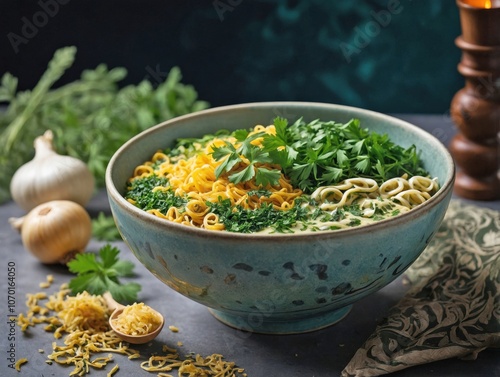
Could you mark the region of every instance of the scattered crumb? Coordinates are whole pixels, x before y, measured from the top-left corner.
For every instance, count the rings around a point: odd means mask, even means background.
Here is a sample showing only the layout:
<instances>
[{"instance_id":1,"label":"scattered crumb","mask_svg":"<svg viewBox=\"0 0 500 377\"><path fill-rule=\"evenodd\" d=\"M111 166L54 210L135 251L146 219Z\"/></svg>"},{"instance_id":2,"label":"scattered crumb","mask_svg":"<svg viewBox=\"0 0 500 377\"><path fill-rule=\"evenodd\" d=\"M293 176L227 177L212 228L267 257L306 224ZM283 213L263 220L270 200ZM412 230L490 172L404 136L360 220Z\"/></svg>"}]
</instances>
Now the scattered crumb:
<instances>
[{"instance_id":1,"label":"scattered crumb","mask_svg":"<svg viewBox=\"0 0 500 377\"><path fill-rule=\"evenodd\" d=\"M162 347L162 351L165 352L170 352L175 353L178 351L166 345L163 345Z\"/></svg>"},{"instance_id":2,"label":"scattered crumb","mask_svg":"<svg viewBox=\"0 0 500 377\"><path fill-rule=\"evenodd\" d=\"M107 377L111 377L119 370L119 366L117 365L115 365L111 370L111 371L107 373Z\"/></svg>"},{"instance_id":3,"label":"scattered crumb","mask_svg":"<svg viewBox=\"0 0 500 377\"><path fill-rule=\"evenodd\" d=\"M171 325L169 327L170 331L174 332L175 333L176 333L180 330L175 326Z\"/></svg>"},{"instance_id":4,"label":"scattered crumb","mask_svg":"<svg viewBox=\"0 0 500 377\"><path fill-rule=\"evenodd\" d=\"M39 283L39 287L42 288L49 288L54 281L54 279L53 275L49 274L46 278L46 281L44 282Z\"/></svg>"},{"instance_id":5,"label":"scattered crumb","mask_svg":"<svg viewBox=\"0 0 500 377\"><path fill-rule=\"evenodd\" d=\"M21 366L29 361L28 360L27 358L20 358L22 359L17 360L15 364L15 368L19 373L21 370Z\"/></svg>"},{"instance_id":6,"label":"scattered crumb","mask_svg":"<svg viewBox=\"0 0 500 377\"><path fill-rule=\"evenodd\" d=\"M86 292L73 296L68 296L69 290L67 284L63 284L58 291L49 296L44 291L27 295L27 312L11 318L17 319L17 324L24 332L30 327L42 324L45 330L53 333L55 340L64 337L64 346L52 341L52 352L44 362L49 365L58 364L64 365L73 364L74 370L69 374L83 376L90 372L89 367L100 369L107 368L106 377L114 377L120 369L118 365L106 367L108 363L113 361L111 355L93 357L96 353L107 351L127 355L130 360L144 357L136 350L128 347L109 327L108 319L105 313L107 309L101 296L90 295ZM248 377L244 370L236 366L234 362L225 361L223 355L215 354L204 357L198 354L181 356L179 350L163 345L163 354L157 354L150 355L149 359L140 363L140 368L149 372L157 372L159 376L172 376L166 373L177 367L180 375L201 376L218 375L224 370L224 375L238 377ZM88 329L81 330L75 318L79 318L78 309L84 306L93 310L84 317L94 319L95 324ZM15 367L20 373L22 365L28 362L28 358L21 358L15 363ZM49 275L43 286L50 285L54 279ZM172 332L179 332L177 326L168 326ZM38 353L45 354L45 349L38 348ZM178 341L177 346L183 346L182 342ZM87 342L92 338L92 343Z\"/></svg>"}]
</instances>

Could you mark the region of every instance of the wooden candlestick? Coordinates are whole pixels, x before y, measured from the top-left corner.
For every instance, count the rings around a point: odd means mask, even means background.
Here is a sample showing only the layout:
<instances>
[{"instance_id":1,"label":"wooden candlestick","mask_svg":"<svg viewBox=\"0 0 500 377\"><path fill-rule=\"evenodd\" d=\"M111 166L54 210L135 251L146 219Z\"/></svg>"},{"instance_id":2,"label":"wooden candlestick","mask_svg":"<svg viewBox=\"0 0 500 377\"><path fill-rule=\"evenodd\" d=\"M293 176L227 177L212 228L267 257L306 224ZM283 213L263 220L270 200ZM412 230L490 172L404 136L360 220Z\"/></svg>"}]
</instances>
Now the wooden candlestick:
<instances>
[{"instance_id":1,"label":"wooden candlestick","mask_svg":"<svg viewBox=\"0 0 500 377\"><path fill-rule=\"evenodd\" d=\"M455 184L455 193L462 197L475 200L493 200L500 199L500 40L500 4L495 0L482 2L491 9L479 7L480 0L456 0L460 13L462 35L456 39L456 44L462 51L462 57L457 69L465 79L465 87L456 93L451 103L451 116L458 129L458 133L452 140L449 147L458 169Z\"/></svg>"}]
</instances>

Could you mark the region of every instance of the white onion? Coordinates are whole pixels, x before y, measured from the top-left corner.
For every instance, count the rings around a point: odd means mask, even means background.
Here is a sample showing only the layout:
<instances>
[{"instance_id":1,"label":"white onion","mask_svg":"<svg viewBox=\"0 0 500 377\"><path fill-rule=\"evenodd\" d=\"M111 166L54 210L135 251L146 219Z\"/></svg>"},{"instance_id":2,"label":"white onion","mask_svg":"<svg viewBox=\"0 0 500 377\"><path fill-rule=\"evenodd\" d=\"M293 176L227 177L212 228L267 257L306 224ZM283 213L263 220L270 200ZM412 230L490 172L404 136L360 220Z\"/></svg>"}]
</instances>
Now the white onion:
<instances>
[{"instance_id":1,"label":"white onion","mask_svg":"<svg viewBox=\"0 0 500 377\"><path fill-rule=\"evenodd\" d=\"M21 218L14 218L8 219L12 226L20 231L22 240L24 247L40 260L43 263L51 264L60 263L65 264L71 260L75 255L84 251L91 237L92 231L91 219L86 210L74 201L51 201L40 205L34 208L25 216Z\"/></svg>"}]
</instances>

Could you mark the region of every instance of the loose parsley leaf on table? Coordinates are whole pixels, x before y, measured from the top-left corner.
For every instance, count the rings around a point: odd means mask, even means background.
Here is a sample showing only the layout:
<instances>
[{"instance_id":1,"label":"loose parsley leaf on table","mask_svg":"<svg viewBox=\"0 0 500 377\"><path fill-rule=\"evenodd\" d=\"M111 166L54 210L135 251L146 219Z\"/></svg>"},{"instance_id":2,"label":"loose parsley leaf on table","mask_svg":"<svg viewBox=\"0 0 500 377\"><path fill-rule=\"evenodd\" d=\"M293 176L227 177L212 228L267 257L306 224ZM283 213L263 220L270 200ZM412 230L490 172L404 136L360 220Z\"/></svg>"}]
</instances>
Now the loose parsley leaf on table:
<instances>
[{"instance_id":1,"label":"loose parsley leaf on table","mask_svg":"<svg viewBox=\"0 0 500 377\"><path fill-rule=\"evenodd\" d=\"M123 303L131 303L137 301L137 294L142 287L137 283L130 282L125 284L120 282L119 278L133 276L134 263L128 261L118 259L119 249L108 244L99 249L98 255L89 252L78 254L73 260L68 263L69 271L78 274L69 282L69 287L74 295L84 291L96 295L101 295L108 290L116 301Z\"/></svg>"}]
</instances>

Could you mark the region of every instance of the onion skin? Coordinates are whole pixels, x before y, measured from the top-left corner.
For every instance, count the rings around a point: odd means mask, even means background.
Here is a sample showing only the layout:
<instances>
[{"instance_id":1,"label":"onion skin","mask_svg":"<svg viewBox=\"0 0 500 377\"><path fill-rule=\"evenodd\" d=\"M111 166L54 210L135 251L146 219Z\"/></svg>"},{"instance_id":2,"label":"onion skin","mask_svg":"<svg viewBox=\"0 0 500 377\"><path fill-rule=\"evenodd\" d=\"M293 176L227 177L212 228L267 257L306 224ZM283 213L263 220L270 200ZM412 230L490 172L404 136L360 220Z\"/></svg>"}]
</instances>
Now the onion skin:
<instances>
[{"instance_id":1,"label":"onion skin","mask_svg":"<svg viewBox=\"0 0 500 377\"><path fill-rule=\"evenodd\" d=\"M33 209L25 216L21 219L11 219L9 220L13 227L20 228L22 242L25 248L29 251L43 263L48 264L65 264L75 257L75 255L84 251L92 235L92 227L90 217L85 209L75 202L64 200L57 200L41 204Z\"/></svg>"}]
</instances>

